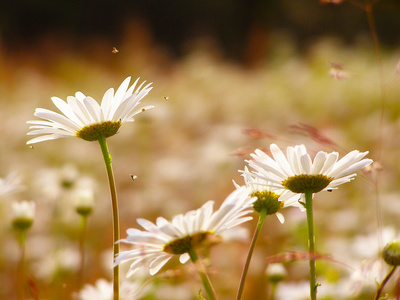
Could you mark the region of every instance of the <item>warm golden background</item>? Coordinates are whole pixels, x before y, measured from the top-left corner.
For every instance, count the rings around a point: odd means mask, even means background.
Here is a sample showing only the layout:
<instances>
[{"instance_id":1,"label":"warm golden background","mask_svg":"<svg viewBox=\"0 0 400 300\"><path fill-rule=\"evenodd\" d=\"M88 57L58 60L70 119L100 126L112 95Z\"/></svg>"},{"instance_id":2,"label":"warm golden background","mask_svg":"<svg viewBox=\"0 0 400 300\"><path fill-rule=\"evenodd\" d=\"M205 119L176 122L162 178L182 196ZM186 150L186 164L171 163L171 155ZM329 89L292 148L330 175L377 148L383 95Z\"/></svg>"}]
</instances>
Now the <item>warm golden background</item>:
<instances>
[{"instance_id":1,"label":"warm golden background","mask_svg":"<svg viewBox=\"0 0 400 300\"><path fill-rule=\"evenodd\" d=\"M98 145L73 138L39 143L32 149L26 146L28 127L26 121L34 119L34 110L38 107L56 110L50 99L54 95L64 99L78 90L99 100L110 86L116 88L128 76L153 82L154 88L142 103L157 107L138 115L134 124L123 124L119 134L108 140L116 178L120 205L122 238L129 227L137 227L136 218L141 217L154 221L158 215L167 218L199 207L212 198L218 206L233 189L232 179L243 184L237 171L255 148L268 149L271 142L283 147L304 143L312 154L319 150L338 151L343 155L350 150L370 151L368 157L378 161L383 169L377 173L360 173L356 180L331 193L318 194L315 198L315 219L318 252L331 255L335 262L327 258L318 262L318 279L323 283L319 299L371 299L375 288L374 279L365 280L361 293L355 296L348 291L357 286L349 279L364 259L377 260L379 240L383 244L397 235L400 211L399 174L400 88L400 23L398 17L400 6L396 1L378 1L373 8L380 45L380 68L365 12L353 3L325 4L315 1L215 1L89 1L85 3L70 1L9 1L0 5L0 74L1 178L15 171L21 176L25 190L1 199L0 299L14 299L18 245L10 224L11 199L35 201L37 208L35 223L27 235L27 267L32 289L37 289L41 299L71 299L77 290L78 246L80 219L74 211L72 190L87 183L95 187L96 205L88 224L87 253L84 282L93 284L99 278L111 279L111 210L104 165ZM304 252L307 248L305 215L293 208L283 211L287 222L281 226L276 217L268 217L251 265L243 299L268 299L269 287L265 280L266 257L290 251ZM220 244L212 249L210 273L221 299L234 299L249 241ZM189 264L182 266L175 261L167 266L177 272L162 272L150 280L150 291L145 299L179 300L194 299L201 285ZM281 292L307 290L308 261L283 259L288 271L287 280L278 287ZM143 281L151 277L143 274L133 280ZM245 224L251 233L255 225L254 221ZM293 296L280 296L283 300L300 299ZM394 279L387 291L394 293ZM133 182L130 174L138 176Z\"/></svg>"}]
</instances>

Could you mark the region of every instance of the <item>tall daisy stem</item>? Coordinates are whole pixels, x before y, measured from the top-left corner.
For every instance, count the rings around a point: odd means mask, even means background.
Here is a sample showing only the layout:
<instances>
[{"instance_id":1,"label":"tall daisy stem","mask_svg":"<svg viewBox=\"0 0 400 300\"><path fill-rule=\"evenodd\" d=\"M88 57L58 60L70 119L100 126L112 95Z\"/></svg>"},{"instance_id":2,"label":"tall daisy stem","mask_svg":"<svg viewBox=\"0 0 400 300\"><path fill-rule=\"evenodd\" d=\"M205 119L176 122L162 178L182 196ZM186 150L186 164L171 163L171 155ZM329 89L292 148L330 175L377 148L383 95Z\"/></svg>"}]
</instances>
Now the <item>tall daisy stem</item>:
<instances>
[{"instance_id":1,"label":"tall daisy stem","mask_svg":"<svg viewBox=\"0 0 400 300\"><path fill-rule=\"evenodd\" d=\"M87 220L88 216L86 215L82 215L81 218L81 224L80 229L81 231L79 241L79 250L81 255L80 260L80 262L77 285L79 290L82 286L84 277L85 256L85 244L86 238L87 224Z\"/></svg>"},{"instance_id":2,"label":"tall daisy stem","mask_svg":"<svg viewBox=\"0 0 400 300\"><path fill-rule=\"evenodd\" d=\"M385 277L380 285L379 285L375 295L374 300L378 300L381 299L380 296L384 288L384 287L389 280L391 276L392 276L397 267L397 264L396 266L392 266L388 273Z\"/></svg>"},{"instance_id":3,"label":"tall daisy stem","mask_svg":"<svg viewBox=\"0 0 400 300\"><path fill-rule=\"evenodd\" d=\"M115 243L120 239L119 220L119 216L116 189L115 183L112 166L111 161L112 163L111 155L108 150L105 136L99 137L99 142L103 155L108 177L111 197L112 210L113 224L113 255L114 259L119 252L120 248L119 243ZM119 300L119 265L116 265L113 270L113 300Z\"/></svg>"},{"instance_id":4,"label":"tall daisy stem","mask_svg":"<svg viewBox=\"0 0 400 300\"><path fill-rule=\"evenodd\" d=\"M310 280L310 300L317 300L317 293L316 272L315 249L315 240L313 220L312 193L310 190L305 190L305 204L307 217L308 233L309 258Z\"/></svg>"},{"instance_id":5,"label":"tall daisy stem","mask_svg":"<svg viewBox=\"0 0 400 300\"><path fill-rule=\"evenodd\" d=\"M217 299L215 291L207 274L204 265L200 262L198 262L198 257L197 252L193 249L191 249L188 254L189 254L191 260L196 266L198 272L201 279L209 300L215 300Z\"/></svg>"},{"instance_id":6,"label":"tall daisy stem","mask_svg":"<svg viewBox=\"0 0 400 300\"><path fill-rule=\"evenodd\" d=\"M26 234L27 230L25 229L21 229L19 234L20 252L20 261L18 266L17 279L17 298L18 300L22 300L24 299L25 279L25 246Z\"/></svg>"},{"instance_id":7,"label":"tall daisy stem","mask_svg":"<svg viewBox=\"0 0 400 300\"><path fill-rule=\"evenodd\" d=\"M244 286L249 267L256 242L260 232L261 232L267 212L266 209L262 209L259 214L259 217L257 226L253 236L252 240L247 257L242 273L242 274L239 287L237 294L236 300L240 300L242 296Z\"/></svg>"}]
</instances>

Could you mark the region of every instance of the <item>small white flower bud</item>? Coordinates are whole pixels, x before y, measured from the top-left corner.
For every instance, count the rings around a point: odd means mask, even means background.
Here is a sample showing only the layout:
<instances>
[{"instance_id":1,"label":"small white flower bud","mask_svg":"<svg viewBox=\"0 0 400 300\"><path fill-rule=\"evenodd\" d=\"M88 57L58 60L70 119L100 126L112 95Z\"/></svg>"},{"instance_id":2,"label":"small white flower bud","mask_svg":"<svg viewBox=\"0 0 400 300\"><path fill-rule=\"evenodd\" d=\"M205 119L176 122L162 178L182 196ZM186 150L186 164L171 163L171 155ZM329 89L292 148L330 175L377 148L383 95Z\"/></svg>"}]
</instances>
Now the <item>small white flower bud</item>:
<instances>
[{"instance_id":1,"label":"small white flower bud","mask_svg":"<svg viewBox=\"0 0 400 300\"><path fill-rule=\"evenodd\" d=\"M12 224L14 228L23 230L27 229L31 227L33 223L35 212L35 203L30 201L23 201L19 202L13 201L12 204L13 215Z\"/></svg>"},{"instance_id":2,"label":"small white flower bud","mask_svg":"<svg viewBox=\"0 0 400 300\"><path fill-rule=\"evenodd\" d=\"M284 280L287 276L287 272L284 266L280 263L272 263L267 265L266 274L268 280L273 283L277 283Z\"/></svg>"},{"instance_id":3,"label":"small white flower bud","mask_svg":"<svg viewBox=\"0 0 400 300\"><path fill-rule=\"evenodd\" d=\"M76 192L75 199L75 208L77 213L83 216L87 216L88 215L93 211L94 205L94 197L93 190L91 189L81 189Z\"/></svg>"}]
</instances>

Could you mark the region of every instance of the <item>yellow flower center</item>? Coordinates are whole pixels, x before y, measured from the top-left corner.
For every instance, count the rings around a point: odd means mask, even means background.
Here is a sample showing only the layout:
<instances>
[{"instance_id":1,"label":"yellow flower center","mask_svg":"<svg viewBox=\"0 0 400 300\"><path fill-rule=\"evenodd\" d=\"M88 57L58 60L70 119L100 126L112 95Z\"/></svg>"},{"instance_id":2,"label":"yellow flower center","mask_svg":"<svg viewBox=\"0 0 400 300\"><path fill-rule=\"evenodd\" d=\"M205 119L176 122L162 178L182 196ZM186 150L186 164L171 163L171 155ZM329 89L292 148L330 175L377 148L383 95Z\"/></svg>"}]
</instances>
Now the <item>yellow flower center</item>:
<instances>
[{"instance_id":1,"label":"yellow flower center","mask_svg":"<svg viewBox=\"0 0 400 300\"><path fill-rule=\"evenodd\" d=\"M296 175L288 178L281 183L285 188L295 193L305 193L307 190L315 193L319 192L328 186L330 182L334 179L321 174L315 175Z\"/></svg>"},{"instance_id":2,"label":"yellow flower center","mask_svg":"<svg viewBox=\"0 0 400 300\"><path fill-rule=\"evenodd\" d=\"M257 197L257 200L254 202L253 207L255 211L259 213L264 209L266 210L266 214L269 215L274 214L280 210L283 206L284 202L279 201L279 199L280 195L270 191L258 191L251 194L252 197Z\"/></svg>"},{"instance_id":3,"label":"yellow flower center","mask_svg":"<svg viewBox=\"0 0 400 300\"><path fill-rule=\"evenodd\" d=\"M206 241L211 232L200 232L195 234L186 236L172 241L165 245L163 251L170 254L181 255L179 254L187 253L192 249L198 247Z\"/></svg>"},{"instance_id":4,"label":"yellow flower center","mask_svg":"<svg viewBox=\"0 0 400 300\"><path fill-rule=\"evenodd\" d=\"M86 126L79 130L76 134L76 136L83 139L87 141L94 141L99 140L100 137L104 137L106 138L115 135L118 131L122 124L122 122L120 121L104 121L106 122L97 123Z\"/></svg>"}]
</instances>

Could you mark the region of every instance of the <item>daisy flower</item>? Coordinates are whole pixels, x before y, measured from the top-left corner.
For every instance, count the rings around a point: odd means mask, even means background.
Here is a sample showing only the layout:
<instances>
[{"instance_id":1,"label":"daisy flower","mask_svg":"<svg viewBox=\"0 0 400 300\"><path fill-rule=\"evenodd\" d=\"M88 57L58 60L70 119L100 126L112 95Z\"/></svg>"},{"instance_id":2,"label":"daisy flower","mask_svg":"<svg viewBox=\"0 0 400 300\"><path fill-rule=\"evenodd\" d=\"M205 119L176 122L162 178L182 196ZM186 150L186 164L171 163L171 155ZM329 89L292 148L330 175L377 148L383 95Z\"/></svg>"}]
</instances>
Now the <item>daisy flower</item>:
<instances>
[{"instance_id":1,"label":"daisy flower","mask_svg":"<svg viewBox=\"0 0 400 300\"><path fill-rule=\"evenodd\" d=\"M4 177L5 178L0 178L0 197L12 194L23 189L21 177L15 172L13 172Z\"/></svg>"},{"instance_id":2,"label":"daisy flower","mask_svg":"<svg viewBox=\"0 0 400 300\"><path fill-rule=\"evenodd\" d=\"M226 199L217 211L213 212L213 201L208 201L199 209L175 216L171 222L161 217L157 218L156 224L144 219L137 219L137 222L145 229L144 231L132 228L127 230L128 237L119 241L125 243L132 244L136 247L133 250L123 251L115 258L115 265L130 260L134 260L127 275L128 277L142 267L148 267L151 275L156 274L174 255L180 255L180 263L186 263L190 257L189 253L195 249L205 244L212 236L218 236L225 231L252 219L248 214L252 212L251 207L256 198L248 198L249 191L245 186L232 192Z\"/></svg>"},{"instance_id":3,"label":"daisy flower","mask_svg":"<svg viewBox=\"0 0 400 300\"><path fill-rule=\"evenodd\" d=\"M34 220L35 212L35 203L30 201L20 201L22 202L13 201L12 204L12 211L13 215L12 222L14 228L17 228L23 230L27 229L32 226Z\"/></svg>"},{"instance_id":4,"label":"daisy flower","mask_svg":"<svg viewBox=\"0 0 400 300\"><path fill-rule=\"evenodd\" d=\"M254 154L251 154L252 159L248 162L250 166L256 170L255 175L260 178L271 182L274 187L288 190L294 193L304 193L308 191L312 193L316 193L325 190L331 190L344 183L349 182L355 178L355 172L371 164L372 159L362 159L369 153L355 150L338 160L339 156L337 152L327 153L322 151L318 152L312 161L304 145L298 145L294 147L288 147L286 157L276 144L272 144L270 148L273 158L269 156L261 150L256 150Z\"/></svg>"},{"instance_id":5,"label":"daisy flower","mask_svg":"<svg viewBox=\"0 0 400 300\"><path fill-rule=\"evenodd\" d=\"M100 136L109 137L117 133L123 122L134 122L133 116L154 106L146 106L138 110L134 110L140 102L149 92L152 88L150 83L143 87L145 81L136 89L139 77L130 88L128 88L131 78L127 77L122 83L115 93L113 88L108 89L104 95L100 104L90 96L85 96L82 92L78 92L73 96L67 97L67 102L57 97L51 97L54 104L62 114L47 109L37 108L34 115L42 120L28 121L31 130L27 135L41 135L26 142L28 145L44 141L73 136L81 138L88 141L93 141L98 140Z\"/></svg>"},{"instance_id":6,"label":"daisy flower","mask_svg":"<svg viewBox=\"0 0 400 300\"><path fill-rule=\"evenodd\" d=\"M298 207L302 210L304 210L304 206L299 203L300 196L289 191L287 192L281 189L277 189L272 186L271 182L265 180L257 177L249 171L249 170L246 166L244 170L240 170L244 179L246 186L250 189L249 196L252 197L257 197L257 200L253 203L253 207L256 212L260 213L262 209L265 209L266 215L270 215L275 214L280 222L284 224L284 216L279 212L282 208L292 206ZM233 182L236 188L241 188L234 180Z\"/></svg>"},{"instance_id":7,"label":"daisy flower","mask_svg":"<svg viewBox=\"0 0 400 300\"><path fill-rule=\"evenodd\" d=\"M113 287L112 283L104 279L98 279L94 285L87 284L81 289L77 295L78 300L113 300ZM123 282L121 285L121 291L120 300L132 300L139 299L141 295L143 290L138 283L131 282Z\"/></svg>"}]
</instances>

